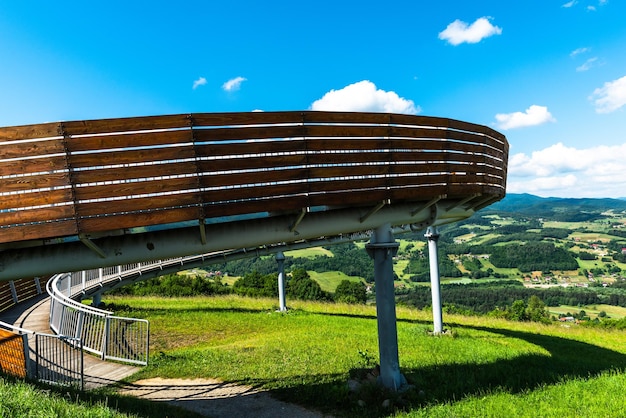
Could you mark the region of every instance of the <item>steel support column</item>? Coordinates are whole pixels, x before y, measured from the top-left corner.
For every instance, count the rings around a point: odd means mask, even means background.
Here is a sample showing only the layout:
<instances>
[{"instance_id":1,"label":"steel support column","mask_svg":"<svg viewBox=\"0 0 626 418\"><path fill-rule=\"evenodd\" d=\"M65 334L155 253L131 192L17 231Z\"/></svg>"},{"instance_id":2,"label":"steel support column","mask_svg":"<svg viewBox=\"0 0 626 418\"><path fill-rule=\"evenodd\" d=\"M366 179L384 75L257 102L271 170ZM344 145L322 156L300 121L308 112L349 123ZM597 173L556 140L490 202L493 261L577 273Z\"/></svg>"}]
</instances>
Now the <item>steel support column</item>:
<instances>
[{"instance_id":1,"label":"steel support column","mask_svg":"<svg viewBox=\"0 0 626 418\"><path fill-rule=\"evenodd\" d=\"M92 295L92 306L94 307L98 307L101 305L102 301L101 299L102 295L101 293L96 293Z\"/></svg>"},{"instance_id":2,"label":"steel support column","mask_svg":"<svg viewBox=\"0 0 626 418\"><path fill-rule=\"evenodd\" d=\"M439 236L439 234L436 227L431 226L427 228L425 235L428 241L431 288L433 319L433 334L440 334L443 332L442 316L442 309L440 293L440 281L438 265L438 256L437 243Z\"/></svg>"},{"instance_id":3,"label":"steel support column","mask_svg":"<svg viewBox=\"0 0 626 418\"><path fill-rule=\"evenodd\" d=\"M275 257L278 264L278 282L279 304L279 311L283 312L287 311L285 299L285 290L284 275L285 277L284 266L285 257L282 252L278 252Z\"/></svg>"},{"instance_id":4,"label":"steel support column","mask_svg":"<svg viewBox=\"0 0 626 418\"><path fill-rule=\"evenodd\" d=\"M397 252L399 244L394 239L389 223L376 228L369 244L365 245L368 255L373 258L374 264L378 333L380 360L380 371L379 382L385 387L396 391L406 384L406 379L400 374L398 347L395 302L393 264L393 257Z\"/></svg>"}]
</instances>

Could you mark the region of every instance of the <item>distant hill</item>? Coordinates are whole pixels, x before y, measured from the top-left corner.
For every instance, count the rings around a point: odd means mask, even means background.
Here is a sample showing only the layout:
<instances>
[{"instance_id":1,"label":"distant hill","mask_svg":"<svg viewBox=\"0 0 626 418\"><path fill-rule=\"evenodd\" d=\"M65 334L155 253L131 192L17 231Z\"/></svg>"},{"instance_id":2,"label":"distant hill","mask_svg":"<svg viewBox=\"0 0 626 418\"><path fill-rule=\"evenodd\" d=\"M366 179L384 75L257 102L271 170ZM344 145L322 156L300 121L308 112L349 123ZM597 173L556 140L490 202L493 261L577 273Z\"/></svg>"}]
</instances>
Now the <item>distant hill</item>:
<instances>
[{"instance_id":1,"label":"distant hill","mask_svg":"<svg viewBox=\"0 0 626 418\"><path fill-rule=\"evenodd\" d=\"M618 199L600 198L544 198L528 194L507 194L505 198L498 202L484 209L481 213L492 212L502 212L521 215L536 218L540 217L563 221L581 221L592 220L598 218L602 212L609 210L619 212L626 211L626 200Z\"/></svg>"}]
</instances>

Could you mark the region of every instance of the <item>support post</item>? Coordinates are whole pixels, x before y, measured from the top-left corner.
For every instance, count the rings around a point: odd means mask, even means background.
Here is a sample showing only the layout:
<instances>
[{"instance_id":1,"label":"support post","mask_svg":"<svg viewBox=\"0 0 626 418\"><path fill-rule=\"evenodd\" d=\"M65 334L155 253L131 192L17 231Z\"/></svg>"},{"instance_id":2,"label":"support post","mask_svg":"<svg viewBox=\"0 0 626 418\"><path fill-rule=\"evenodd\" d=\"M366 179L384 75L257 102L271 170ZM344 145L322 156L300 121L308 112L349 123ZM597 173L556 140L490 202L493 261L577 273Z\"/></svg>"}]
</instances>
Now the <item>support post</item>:
<instances>
[{"instance_id":1,"label":"support post","mask_svg":"<svg viewBox=\"0 0 626 418\"><path fill-rule=\"evenodd\" d=\"M98 307L101 305L102 301L101 299L102 295L99 291L98 293L93 294L92 299L92 306L94 307Z\"/></svg>"},{"instance_id":2,"label":"support post","mask_svg":"<svg viewBox=\"0 0 626 418\"><path fill-rule=\"evenodd\" d=\"M440 281L438 265L438 256L437 243L439 236L439 234L436 227L431 226L427 228L425 235L428 241L431 288L433 319L433 334L441 334L443 331L441 298L440 293Z\"/></svg>"},{"instance_id":3,"label":"support post","mask_svg":"<svg viewBox=\"0 0 626 418\"><path fill-rule=\"evenodd\" d=\"M398 347L395 302L393 264L393 257L396 253L399 245L395 240L392 233L390 224L387 223L377 228L372 236L370 243L365 246L368 254L374 261L374 268L376 292L376 301L380 363L380 370L379 383L385 387L396 391L406 384L406 379L400 374Z\"/></svg>"},{"instance_id":4,"label":"support post","mask_svg":"<svg viewBox=\"0 0 626 418\"><path fill-rule=\"evenodd\" d=\"M279 304L279 312L286 312L287 310L285 300L285 283L284 276L285 276L284 269L284 265L285 257L282 252L278 252L275 257L278 264L278 282Z\"/></svg>"}]
</instances>

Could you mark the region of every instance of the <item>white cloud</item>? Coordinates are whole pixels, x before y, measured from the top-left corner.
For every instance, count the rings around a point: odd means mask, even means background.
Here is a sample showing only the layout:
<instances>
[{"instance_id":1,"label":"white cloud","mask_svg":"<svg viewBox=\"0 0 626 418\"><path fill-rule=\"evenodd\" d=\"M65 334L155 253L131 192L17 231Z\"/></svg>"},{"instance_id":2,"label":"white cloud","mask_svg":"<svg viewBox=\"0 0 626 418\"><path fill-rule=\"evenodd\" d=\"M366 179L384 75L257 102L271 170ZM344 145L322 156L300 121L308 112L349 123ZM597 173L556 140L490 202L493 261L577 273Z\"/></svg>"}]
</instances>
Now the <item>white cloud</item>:
<instances>
[{"instance_id":1,"label":"white cloud","mask_svg":"<svg viewBox=\"0 0 626 418\"><path fill-rule=\"evenodd\" d=\"M574 0L570 1L562 5L562 7L567 8L569 8L575 5L576 3L577 5L577 0Z\"/></svg>"},{"instance_id":2,"label":"white cloud","mask_svg":"<svg viewBox=\"0 0 626 418\"><path fill-rule=\"evenodd\" d=\"M225 82L222 86L223 90L228 91L235 91L240 89L242 83L247 80L246 78L239 76L237 77L229 80Z\"/></svg>"},{"instance_id":3,"label":"white cloud","mask_svg":"<svg viewBox=\"0 0 626 418\"><path fill-rule=\"evenodd\" d=\"M415 105L413 101L398 96L398 94L392 91L385 91L377 88L375 84L368 80L365 80L349 85L339 90L331 90L325 94L322 98L315 101L311 106L311 110L338 111L352 111L412 114L416 114L420 112L421 108Z\"/></svg>"},{"instance_id":4,"label":"white cloud","mask_svg":"<svg viewBox=\"0 0 626 418\"><path fill-rule=\"evenodd\" d=\"M626 76L610 82L606 82L603 87L595 89L592 95L588 98L594 102L597 113L610 113L620 108L626 104Z\"/></svg>"},{"instance_id":5,"label":"white cloud","mask_svg":"<svg viewBox=\"0 0 626 418\"><path fill-rule=\"evenodd\" d=\"M587 10L592 11L596 11L596 7L591 5L589 6L587 6Z\"/></svg>"},{"instance_id":6,"label":"white cloud","mask_svg":"<svg viewBox=\"0 0 626 418\"><path fill-rule=\"evenodd\" d=\"M517 112L506 114L496 114L497 126L501 129L505 130L540 125L549 122L556 122L556 119L551 114L545 106L532 105L524 112Z\"/></svg>"},{"instance_id":7,"label":"white cloud","mask_svg":"<svg viewBox=\"0 0 626 418\"><path fill-rule=\"evenodd\" d=\"M444 40L455 46L465 42L468 43L478 43L483 39L494 35L498 35L502 33L502 28L491 25L490 17L481 17L471 24L471 25L458 19L448 25L445 30L439 33L439 39Z\"/></svg>"},{"instance_id":8,"label":"white cloud","mask_svg":"<svg viewBox=\"0 0 626 418\"><path fill-rule=\"evenodd\" d=\"M206 78L202 77L199 77L198 79L193 82L193 87L191 88L195 89L200 86L208 84Z\"/></svg>"},{"instance_id":9,"label":"white cloud","mask_svg":"<svg viewBox=\"0 0 626 418\"><path fill-rule=\"evenodd\" d=\"M515 154L509 158L508 184L507 191L513 193L530 193L542 196L569 197L622 197L626 195L626 176L622 176L626 169L626 161L623 157L626 153L626 143L613 146L598 146L585 149L578 149L558 143L545 149L533 152L530 156L523 154Z\"/></svg>"},{"instance_id":10,"label":"white cloud","mask_svg":"<svg viewBox=\"0 0 626 418\"><path fill-rule=\"evenodd\" d=\"M576 68L577 73L578 72L582 72L587 71L594 66L594 63L599 59L596 57L592 57L594 58L589 58L586 62Z\"/></svg>"},{"instance_id":11,"label":"white cloud","mask_svg":"<svg viewBox=\"0 0 626 418\"><path fill-rule=\"evenodd\" d=\"M592 49L588 47L580 47L582 48L578 48L570 53L570 57L574 57L580 54L582 54L590 51Z\"/></svg>"}]
</instances>

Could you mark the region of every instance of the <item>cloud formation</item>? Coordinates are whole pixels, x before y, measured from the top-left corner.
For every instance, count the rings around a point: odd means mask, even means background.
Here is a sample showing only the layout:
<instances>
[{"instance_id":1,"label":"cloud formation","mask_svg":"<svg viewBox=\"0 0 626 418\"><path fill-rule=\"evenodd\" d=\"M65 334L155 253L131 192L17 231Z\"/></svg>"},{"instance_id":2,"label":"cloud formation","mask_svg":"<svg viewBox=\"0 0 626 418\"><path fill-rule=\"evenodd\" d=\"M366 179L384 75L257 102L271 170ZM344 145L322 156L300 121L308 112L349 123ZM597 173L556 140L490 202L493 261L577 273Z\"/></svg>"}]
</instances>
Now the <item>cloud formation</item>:
<instances>
[{"instance_id":1,"label":"cloud formation","mask_svg":"<svg viewBox=\"0 0 626 418\"><path fill-rule=\"evenodd\" d=\"M578 72L582 72L587 71L593 67L598 59L597 57L592 57L594 58L590 58L581 65L576 68L577 73Z\"/></svg>"},{"instance_id":2,"label":"cloud formation","mask_svg":"<svg viewBox=\"0 0 626 418\"><path fill-rule=\"evenodd\" d=\"M322 98L315 101L311 106L311 110L338 111L353 111L416 114L420 112L421 108L415 105L413 101L398 96L398 94L392 91L385 91L377 88L375 84L368 80L364 80L337 90L331 90L325 94Z\"/></svg>"},{"instance_id":3,"label":"cloud formation","mask_svg":"<svg viewBox=\"0 0 626 418\"><path fill-rule=\"evenodd\" d=\"M610 113L620 108L626 104L626 76L625 76L613 81L607 82L600 88L595 89L593 94L588 98L593 101L597 113Z\"/></svg>"},{"instance_id":4,"label":"cloud formation","mask_svg":"<svg viewBox=\"0 0 626 418\"><path fill-rule=\"evenodd\" d=\"M225 82L222 86L222 90L230 92L231 91L236 91L240 89L242 83L247 80L246 78L239 76Z\"/></svg>"},{"instance_id":5,"label":"cloud formation","mask_svg":"<svg viewBox=\"0 0 626 418\"><path fill-rule=\"evenodd\" d=\"M529 156L522 153L511 156L508 167L508 184L507 191L511 193L529 193L547 197L611 197L616 198L626 196L626 177L622 175L626 169L626 161L623 157L626 153L626 143L613 146L598 146L585 149L578 149L566 146L561 142L544 149L534 152Z\"/></svg>"},{"instance_id":6,"label":"cloud formation","mask_svg":"<svg viewBox=\"0 0 626 418\"><path fill-rule=\"evenodd\" d=\"M208 84L206 78L202 77L199 77L198 79L193 82L193 87L191 88L195 89L200 86Z\"/></svg>"},{"instance_id":7,"label":"cloud formation","mask_svg":"<svg viewBox=\"0 0 626 418\"><path fill-rule=\"evenodd\" d=\"M505 130L540 125L549 122L556 122L556 119L551 115L546 106L532 105L524 112L516 112L505 114L496 114L497 125L499 129Z\"/></svg>"},{"instance_id":8,"label":"cloud formation","mask_svg":"<svg viewBox=\"0 0 626 418\"><path fill-rule=\"evenodd\" d=\"M503 32L501 28L491 24L490 17L481 17L471 24L471 25L458 19L451 23L438 35L439 39L444 40L453 45L458 45L462 43L478 43L483 39L495 35L499 35Z\"/></svg>"}]
</instances>

